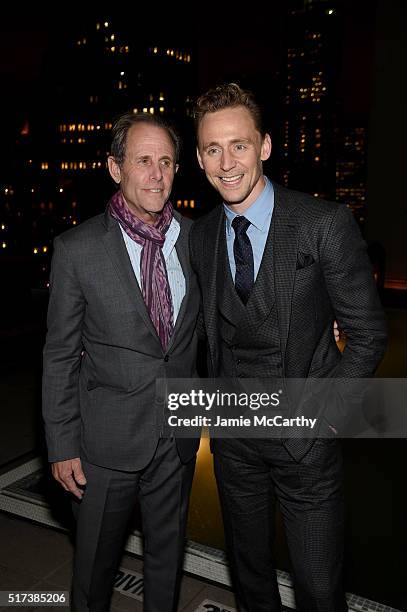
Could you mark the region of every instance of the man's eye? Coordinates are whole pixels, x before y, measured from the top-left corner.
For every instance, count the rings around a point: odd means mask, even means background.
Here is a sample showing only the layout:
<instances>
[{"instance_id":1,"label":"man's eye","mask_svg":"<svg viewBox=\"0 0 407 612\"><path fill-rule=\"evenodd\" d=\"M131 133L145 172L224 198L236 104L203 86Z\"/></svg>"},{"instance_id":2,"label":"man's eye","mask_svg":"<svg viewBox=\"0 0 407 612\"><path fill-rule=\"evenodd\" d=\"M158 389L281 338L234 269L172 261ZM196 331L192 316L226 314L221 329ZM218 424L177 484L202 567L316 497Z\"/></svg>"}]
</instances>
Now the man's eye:
<instances>
[{"instance_id":1,"label":"man's eye","mask_svg":"<svg viewBox=\"0 0 407 612\"><path fill-rule=\"evenodd\" d=\"M242 144L237 144L236 143L235 148L238 151L242 151L246 150L246 145Z\"/></svg>"},{"instance_id":2,"label":"man's eye","mask_svg":"<svg viewBox=\"0 0 407 612\"><path fill-rule=\"evenodd\" d=\"M162 166L168 168L170 168L172 166L172 162L169 160L162 160L161 163Z\"/></svg>"},{"instance_id":3,"label":"man's eye","mask_svg":"<svg viewBox=\"0 0 407 612\"><path fill-rule=\"evenodd\" d=\"M219 149L215 148L211 148L207 150L207 154L212 156L219 152Z\"/></svg>"},{"instance_id":4,"label":"man's eye","mask_svg":"<svg viewBox=\"0 0 407 612\"><path fill-rule=\"evenodd\" d=\"M150 161L149 158L142 158L138 160L137 159L137 163L140 165L148 165Z\"/></svg>"}]
</instances>

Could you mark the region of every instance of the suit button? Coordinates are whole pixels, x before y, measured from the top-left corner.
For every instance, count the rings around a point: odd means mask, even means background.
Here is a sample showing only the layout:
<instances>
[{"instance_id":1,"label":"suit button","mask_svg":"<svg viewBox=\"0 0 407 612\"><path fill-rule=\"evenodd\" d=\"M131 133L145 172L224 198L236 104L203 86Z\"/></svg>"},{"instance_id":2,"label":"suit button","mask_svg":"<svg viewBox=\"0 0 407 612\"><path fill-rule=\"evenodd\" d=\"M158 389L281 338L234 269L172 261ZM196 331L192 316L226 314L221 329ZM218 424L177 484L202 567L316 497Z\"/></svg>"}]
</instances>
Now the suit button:
<instances>
[{"instance_id":1,"label":"suit button","mask_svg":"<svg viewBox=\"0 0 407 612\"><path fill-rule=\"evenodd\" d=\"M165 355L164 360L166 362L170 361L169 360L169 356L167 355Z\"/></svg>"}]
</instances>

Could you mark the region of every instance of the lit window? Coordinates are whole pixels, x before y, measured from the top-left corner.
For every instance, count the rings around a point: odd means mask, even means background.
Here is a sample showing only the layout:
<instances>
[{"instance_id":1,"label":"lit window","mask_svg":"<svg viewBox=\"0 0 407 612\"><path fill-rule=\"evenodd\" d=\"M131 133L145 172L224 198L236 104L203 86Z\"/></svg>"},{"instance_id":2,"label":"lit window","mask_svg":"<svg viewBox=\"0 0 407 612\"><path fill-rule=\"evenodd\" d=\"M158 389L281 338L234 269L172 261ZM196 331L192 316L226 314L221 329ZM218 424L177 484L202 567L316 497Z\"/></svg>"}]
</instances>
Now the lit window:
<instances>
[{"instance_id":1,"label":"lit window","mask_svg":"<svg viewBox=\"0 0 407 612\"><path fill-rule=\"evenodd\" d=\"M151 113L149 114L154 114L154 107L150 107L149 112Z\"/></svg>"},{"instance_id":2,"label":"lit window","mask_svg":"<svg viewBox=\"0 0 407 612\"><path fill-rule=\"evenodd\" d=\"M44 252L42 253L47 253L48 249L47 245L46 247L45 245L42 250Z\"/></svg>"},{"instance_id":3,"label":"lit window","mask_svg":"<svg viewBox=\"0 0 407 612\"><path fill-rule=\"evenodd\" d=\"M153 50L153 53L156 54L157 54L158 50L158 49L156 46Z\"/></svg>"},{"instance_id":4,"label":"lit window","mask_svg":"<svg viewBox=\"0 0 407 612\"><path fill-rule=\"evenodd\" d=\"M2 247L4 250L7 246L7 243L3 241L2 243Z\"/></svg>"},{"instance_id":5,"label":"lit window","mask_svg":"<svg viewBox=\"0 0 407 612\"><path fill-rule=\"evenodd\" d=\"M33 251L34 254L38 254L38 248L34 248Z\"/></svg>"},{"instance_id":6,"label":"lit window","mask_svg":"<svg viewBox=\"0 0 407 612\"><path fill-rule=\"evenodd\" d=\"M181 207L181 203L182 204L181 200L177 200L177 206L178 208Z\"/></svg>"},{"instance_id":7,"label":"lit window","mask_svg":"<svg viewBox=\"0 0 407 612\"><path fill-rule=\"evenodd\" d=\"M159 110L161 113L164 112L165 108L164 110L164 107L160 107Z\"/></svg>"},{"instance_id":8,"label":"lit window","mask_svg":"<svg viewBox=\"0 0 407 612\"><path fill-rule=\"evenodd\" d=\"M104 22L105 29L106 28L110 25L109 24L108 22Z\"/></svg>"}]
</instances>

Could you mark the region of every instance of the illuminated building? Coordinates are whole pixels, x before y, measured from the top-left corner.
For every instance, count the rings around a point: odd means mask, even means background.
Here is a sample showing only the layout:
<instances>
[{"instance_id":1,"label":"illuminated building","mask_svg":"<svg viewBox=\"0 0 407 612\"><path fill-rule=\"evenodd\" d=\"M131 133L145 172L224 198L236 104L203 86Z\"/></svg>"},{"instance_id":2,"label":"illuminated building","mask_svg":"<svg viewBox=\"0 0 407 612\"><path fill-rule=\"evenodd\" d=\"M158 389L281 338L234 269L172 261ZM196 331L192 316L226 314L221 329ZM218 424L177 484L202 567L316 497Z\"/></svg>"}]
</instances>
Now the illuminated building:
<instances>
[{"instance_id":1,"label":"illuminated building","mask_svg":"<svg viewBox=\"0 0 407 612\"><path fill-rule=\"evenodd\" d=\"M43 67L42 80L38 87L51 94L47 104L33 110L31 119L22 125L13 156L15 166L7 172L7 193L0 192L0 223L6 228L0 232L0 254L24 253L32 259L36 286L46 287L49 274L49 261L54 236L103 210L115 187L107 172L107 158L110 146L112 122L117 114L128 111L161 115L174 120L181 130L189 129L192 101L195 96L192 50L169 44L144 44L140 42L132 27L109 19L101 20L94 19L86 25L79 24L77 32L64 33L60 40L56 37ZM183 214L192 214L197 205L195 185L188 183L190 174L185 171L175 182L173 201L181 200ZM196 164L195 157L189 156L191 164Z\"/></svg>"},{"instance_id":2,"label":"illuminated building","mask_svg":"<svg viewBox=\"0 0 407 612\"><path fill-rule=\"evenodd\" d=\"M335 195L335 158L334 143L336 94L334 84L340 57L340 48L339 43L341 24L341 19L337 6L338 2L323 0L290 1L287 19L287 53L286 68L283 85L284 95L282 102L282 133L281 178L285 186L316 194L317 196L333 199Z\"/></svg>"},{"instance_id":3,"label":"illuminated building","mask_svg":"<svg viewBox=\"0 0 407 612\"><path fill-rule=\"evenodd\" d=\"M352 128L345 128L337 130L336 147L336 200L346 203L352 210L356 219L361 226L364 223L366 210L366 129L363 127L354 127Z\"/></svg>"}]
</instances>

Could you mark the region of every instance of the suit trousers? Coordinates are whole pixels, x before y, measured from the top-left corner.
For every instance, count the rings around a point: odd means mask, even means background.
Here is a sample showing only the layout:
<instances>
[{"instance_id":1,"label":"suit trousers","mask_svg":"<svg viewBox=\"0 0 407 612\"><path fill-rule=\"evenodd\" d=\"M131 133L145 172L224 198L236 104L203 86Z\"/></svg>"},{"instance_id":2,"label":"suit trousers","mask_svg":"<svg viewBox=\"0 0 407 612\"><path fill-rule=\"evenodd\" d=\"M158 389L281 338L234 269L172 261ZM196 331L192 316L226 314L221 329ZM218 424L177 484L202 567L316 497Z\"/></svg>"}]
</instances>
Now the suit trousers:
<instances>
[{"instance_id":1,"label":"suit trousers","mask_svg":"<svg viewBox=\"0 0 407 612\"><path fill-rule=\"evenodd\" d=\"M216 440L214 446L214 465L222 510L227 548L234 588L239 612L282 612L282 606L278 588L272 549L273 545L276 501L280 505L291 560L297 612L345 612L347 608L342 582L344 526L344 511L341 449L336 439L316 439L310 450L300 462L295 461L285 448L281 440L236 439L232 440Z\"/></svg>"},{"instance_id":2,"label":"suit trousers","mask_svg":"<svg viewBox=\"0 0 407 612\"><path fill-rule=\"evenodd\" d=\"M72 609L76 612L108 612L115 578L136 500L140 503L144 541L144 612L174 612L177 607L181 575L189 496L194 472L195 458L183 465L179 458L174 438L159 439L155 455L147 467L137 472L128 472L112 470L82 461L83 468L87 481L86 489L82 500L74 503L74 513L77 519L76 542L72 588Z\"/></svg>"}]
</instances>

